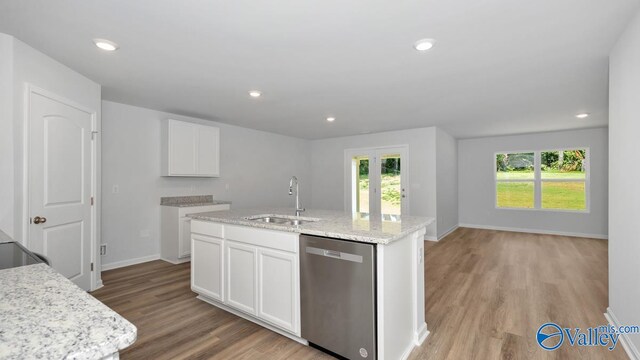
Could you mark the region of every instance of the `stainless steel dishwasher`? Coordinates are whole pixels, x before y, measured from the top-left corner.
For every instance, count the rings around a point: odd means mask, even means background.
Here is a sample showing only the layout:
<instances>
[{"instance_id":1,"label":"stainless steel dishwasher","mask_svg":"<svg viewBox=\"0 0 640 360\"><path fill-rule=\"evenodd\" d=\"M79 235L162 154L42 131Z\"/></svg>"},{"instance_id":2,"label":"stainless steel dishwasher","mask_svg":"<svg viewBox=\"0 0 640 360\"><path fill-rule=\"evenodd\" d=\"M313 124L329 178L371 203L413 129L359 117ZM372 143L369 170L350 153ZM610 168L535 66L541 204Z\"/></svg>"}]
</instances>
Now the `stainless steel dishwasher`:
<instances>
[{"instance_id":1,"label":"stainless steel dishwasher","mask_svg":"<svg viewBox=\"0 0 640 360\"><path fill-rule=\"evenodd\" d=\"M321 237L300 235L301 304L301 335L312 344L349 359L377 359L376 322L376 310L375 245Z\"/></svg>"}]
</instances>

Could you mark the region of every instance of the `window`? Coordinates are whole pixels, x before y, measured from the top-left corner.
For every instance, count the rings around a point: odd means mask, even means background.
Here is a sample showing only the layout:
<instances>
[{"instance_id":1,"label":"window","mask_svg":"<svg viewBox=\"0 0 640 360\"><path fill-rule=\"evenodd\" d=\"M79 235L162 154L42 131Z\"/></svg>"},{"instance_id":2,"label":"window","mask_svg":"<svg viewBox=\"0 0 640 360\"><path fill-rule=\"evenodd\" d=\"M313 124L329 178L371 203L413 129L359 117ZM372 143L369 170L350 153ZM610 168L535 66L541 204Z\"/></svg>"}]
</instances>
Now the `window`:
<instances>
[{"instance_id":1,"label":"window","mask_svg":"<svg viewBox=\"0 0 640 360\"><path fill-rule=\"evenodd\" d=\"M502 153L495 154L496 204L497 208L511 208L582 211L588 210L588 148L578 149L550 150L531 152L524 152Z\"/></svg>"}]
</instances>

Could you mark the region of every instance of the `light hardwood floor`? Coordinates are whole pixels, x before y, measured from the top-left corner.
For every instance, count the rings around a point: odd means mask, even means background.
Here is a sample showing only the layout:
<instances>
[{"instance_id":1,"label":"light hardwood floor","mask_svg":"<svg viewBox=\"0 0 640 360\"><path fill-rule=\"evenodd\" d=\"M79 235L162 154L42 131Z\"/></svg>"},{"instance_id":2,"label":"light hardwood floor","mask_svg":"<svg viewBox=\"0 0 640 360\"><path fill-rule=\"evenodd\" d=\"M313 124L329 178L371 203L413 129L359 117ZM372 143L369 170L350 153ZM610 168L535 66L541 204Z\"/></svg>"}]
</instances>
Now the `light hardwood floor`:
<instances>
[{"instance_id":1,"label":"light hardwood floor","mask_svg":"<svg viewBox=\"0 0 640 360\"><path fill-rule=\"evenodd\" d=\"M551 321L565 327L586 327L607 324L603 314L608 303L607 241L601 240L469 229L459 229L438 243L426 242L426 318L431 333L423 345L411 354L410 359L627 359L621 344L612 352L599 348L572 348L566 344L554 352L543 351L535 342L535 333L541 324ZM332 359L326 355L196 299L189 287L190 264L172 265L159 260L147 263L104 272L102 276L105 286L92 294L136 325L138 329L138 341L120 355L124 359L178 359L183 358L212 359Z\"/></svg>"}]
</instances>

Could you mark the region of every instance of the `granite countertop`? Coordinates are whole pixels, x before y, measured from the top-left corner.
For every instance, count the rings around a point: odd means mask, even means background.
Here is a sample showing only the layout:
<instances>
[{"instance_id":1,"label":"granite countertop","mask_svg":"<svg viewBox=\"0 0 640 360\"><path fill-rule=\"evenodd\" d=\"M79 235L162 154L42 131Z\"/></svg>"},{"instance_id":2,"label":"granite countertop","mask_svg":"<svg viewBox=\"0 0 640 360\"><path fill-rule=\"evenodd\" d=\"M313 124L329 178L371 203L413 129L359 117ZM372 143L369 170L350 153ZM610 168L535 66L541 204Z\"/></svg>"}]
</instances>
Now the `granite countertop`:
<instances>
[{"instance_id":1,"label":"granite countertop","mask_svg":"<svg viewBox=\"0 0 640 360\"><path fill-rule=\"evenodd\" d=\"M314 219L319 221L305 223L299 226L284 224L265 223L246 219L259 215L284 216L294 219L298 217L292 216L293 210L289 208L285 209L279 208L263 208L261 209L243 209L198 213L187 215L193 219L230 224L247 226L312 235L343 239L369 243L386 244L390 243L431 224L434 220L433 218L423 217L388 215L370 217L366 214L357 213L353 214L340 211L320 210L306 210L299 219Z\"/></svg>"},{"instance_id":2,"label":"granite countertop","mask_svg":"<svg viewBox=\"0 0 640 360\"><path fill-rule=\"evenodd\" d=\"M0 270L0 359L99 359L118 352L132 344L137 339L137 330L135 326L45 264L36 264Z\"/></svg>"},{"instance_id":3,"label":"granite countertop","mask_svg":"<svg viewBox=\"0 0 640 360\"><path fill-rule=\"evenodd\" d=\"M231 204L231 201L215 200L213 199L213 195L198 195L194 196L187 196L165 197L161 197L161 202L159 203L163 206L180 207L190 207L205 206L227 204Z\"/></svg>"}]
</instances>

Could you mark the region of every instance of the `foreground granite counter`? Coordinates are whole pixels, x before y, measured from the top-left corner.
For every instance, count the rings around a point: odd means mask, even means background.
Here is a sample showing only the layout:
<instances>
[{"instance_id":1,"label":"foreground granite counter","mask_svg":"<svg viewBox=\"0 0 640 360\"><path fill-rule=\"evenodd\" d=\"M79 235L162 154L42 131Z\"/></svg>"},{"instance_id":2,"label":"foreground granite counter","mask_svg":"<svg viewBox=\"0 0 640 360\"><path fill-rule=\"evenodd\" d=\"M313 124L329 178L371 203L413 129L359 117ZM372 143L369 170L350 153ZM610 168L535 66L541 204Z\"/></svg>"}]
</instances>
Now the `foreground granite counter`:
<instances>
[{"instance_id":1,"label":"foreground granite counter","mask_svg":"<svg viewBox=\"0 0 640 360\"><path fill-rule=\"evenodd\" d=\"M45 264L38 264L0 270L0 359L87 359L118 358L118 352L132 344L137 339L137 330L135 326Z\"/></svg>"},{"instance_id":2,"label":"foreground granite counter","mask_svg":"<svg viewBox=\"0 0 640 360\"><path fill-rule=\"evenodd\" d=\"M293 210L289 208L259 208L257 209L241 209L193 214L187 215L194 219L215 222L284 231L363 242L382 244L387 244L402 238L408 234L430 225L434 220L433 218L409 216L387 215L378 216L361 213L348 213L340 211L322 210L307 210L300 217L292 216ZM267 223L247 219L261 215L268 216L284 216L293 219L301 219L318 220L298 225Z\"/></svg>"}]
</instances>

